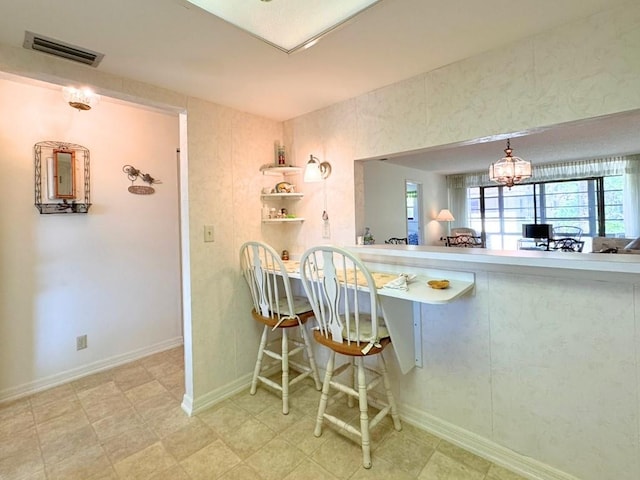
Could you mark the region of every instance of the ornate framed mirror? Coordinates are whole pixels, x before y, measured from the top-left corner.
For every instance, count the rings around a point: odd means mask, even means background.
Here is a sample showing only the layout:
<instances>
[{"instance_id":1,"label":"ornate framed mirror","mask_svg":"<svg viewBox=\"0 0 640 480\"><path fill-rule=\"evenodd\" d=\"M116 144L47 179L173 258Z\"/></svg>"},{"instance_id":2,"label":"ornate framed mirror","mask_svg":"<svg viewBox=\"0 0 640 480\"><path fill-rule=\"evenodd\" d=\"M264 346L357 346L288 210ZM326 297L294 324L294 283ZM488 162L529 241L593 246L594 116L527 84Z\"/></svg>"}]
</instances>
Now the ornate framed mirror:
<instances>
[{"instance_id":1,"label":"ornate framed mirror","mask_svg":"<svg viewBox=\"0 0 640 480\"><path fill-rule=\"evenodd\" d=\"M80 145L63 142L45 141L34 144L34 159L35 205L41 214L66 213L87 213L90 206L90 157L88 149ZM46 199L43 203L43 193Z\"/></svg>"}]
</instances>

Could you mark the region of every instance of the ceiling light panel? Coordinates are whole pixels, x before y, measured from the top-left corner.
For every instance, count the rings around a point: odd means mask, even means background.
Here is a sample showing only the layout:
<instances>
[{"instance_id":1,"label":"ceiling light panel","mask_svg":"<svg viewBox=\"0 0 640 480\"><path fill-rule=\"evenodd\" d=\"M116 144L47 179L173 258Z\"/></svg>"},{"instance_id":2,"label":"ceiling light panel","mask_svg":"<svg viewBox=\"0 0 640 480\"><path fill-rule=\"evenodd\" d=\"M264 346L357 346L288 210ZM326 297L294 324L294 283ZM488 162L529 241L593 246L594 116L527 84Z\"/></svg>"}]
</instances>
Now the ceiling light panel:
<instances>
[{"instance_id":1,"label":"ceiling light panel","mask_svg":"<svg viewBox=\"0 0 640 480\"><path fill-rule=\"evenodd\" d=\"M274 0L270 1L250 0L188 0L189 2L238 27L286 52L291 52L303 47L309 42L327 33L381 0Z\"/></svg>"}]
</instances>

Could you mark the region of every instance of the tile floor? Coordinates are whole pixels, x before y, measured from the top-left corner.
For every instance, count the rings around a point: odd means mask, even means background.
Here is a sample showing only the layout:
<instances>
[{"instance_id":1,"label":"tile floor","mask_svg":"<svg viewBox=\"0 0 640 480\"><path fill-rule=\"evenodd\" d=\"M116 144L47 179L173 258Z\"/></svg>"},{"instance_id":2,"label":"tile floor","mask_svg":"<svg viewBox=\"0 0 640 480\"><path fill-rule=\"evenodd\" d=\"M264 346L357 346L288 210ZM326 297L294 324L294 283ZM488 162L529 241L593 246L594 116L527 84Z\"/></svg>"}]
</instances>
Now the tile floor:
<instances>
[{"instance_id":1,"label":"tile floor","mask_svg":"<svg viewBox=\"0 0 640 480\"><path fill-rule=\"evenodd\" d=\"M281 400L261 386L255 397L243 392L191 418L180 409L184 382L183 349L177 348L4 405L0 405L0 480L109 480L113 479L194 480L216 479L227 480L320 480L382 478L392 480L523 480L519 476L405 423L401 432L395 432L388 417L373 432L373 466L369 471L361 467L361 452L359 446L326 427L320 439L313 436L313 428L319 393L309 384L300 385L291 398L291 410L288 416L281 415ZM347 408L341 402L332 408Z\"/></svg>"}]
</instances>

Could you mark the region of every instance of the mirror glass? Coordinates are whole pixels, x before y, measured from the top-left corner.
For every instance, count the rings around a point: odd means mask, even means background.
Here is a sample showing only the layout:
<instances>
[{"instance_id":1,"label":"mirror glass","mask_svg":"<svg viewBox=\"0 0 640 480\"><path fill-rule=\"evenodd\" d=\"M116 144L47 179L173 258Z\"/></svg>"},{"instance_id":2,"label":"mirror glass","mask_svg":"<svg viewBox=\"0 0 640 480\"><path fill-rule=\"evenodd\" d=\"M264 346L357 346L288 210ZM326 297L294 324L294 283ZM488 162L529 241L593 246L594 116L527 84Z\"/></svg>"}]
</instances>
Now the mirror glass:
<instances>
[{"instance_id":1,"label":"mirror glass","mask_svg":"<svg viewBox=\"0 0 640 480\"><path fill-rule=\"evenodd\" d=\"M75 151L54 150L53 155L53 172L54 198L65 199L71 199L75 198Z\"/></svg>"}]
</instances>

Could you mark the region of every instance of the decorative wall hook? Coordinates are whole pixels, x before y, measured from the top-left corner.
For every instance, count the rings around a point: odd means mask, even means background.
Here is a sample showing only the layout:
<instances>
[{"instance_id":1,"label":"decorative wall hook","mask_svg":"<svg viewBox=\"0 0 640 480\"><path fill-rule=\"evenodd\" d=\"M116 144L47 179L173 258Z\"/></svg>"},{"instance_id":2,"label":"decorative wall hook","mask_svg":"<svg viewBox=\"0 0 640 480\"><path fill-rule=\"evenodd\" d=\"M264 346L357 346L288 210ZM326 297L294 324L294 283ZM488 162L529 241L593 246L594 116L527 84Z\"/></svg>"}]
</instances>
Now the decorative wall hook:
<instances>
[{"instance_id":1,"label":"decorative wall hook","mask_svg":"<svg viewBox=\"0 0 640 480\"><path fill-rule=\"evenodd\" d=\"M128 179L133 183L127 188L130 193L146 195L154 193L155 189L150 185L163 183L162 182L152 177L150 174L142 172L131 165L123 165L123 172L127 175ZM139 179L149 184L149 186L141 185L132 185L137 179Z\"/></svg>"}]
</instances>

